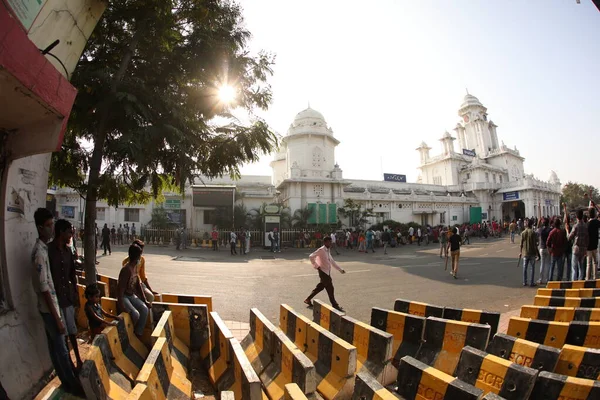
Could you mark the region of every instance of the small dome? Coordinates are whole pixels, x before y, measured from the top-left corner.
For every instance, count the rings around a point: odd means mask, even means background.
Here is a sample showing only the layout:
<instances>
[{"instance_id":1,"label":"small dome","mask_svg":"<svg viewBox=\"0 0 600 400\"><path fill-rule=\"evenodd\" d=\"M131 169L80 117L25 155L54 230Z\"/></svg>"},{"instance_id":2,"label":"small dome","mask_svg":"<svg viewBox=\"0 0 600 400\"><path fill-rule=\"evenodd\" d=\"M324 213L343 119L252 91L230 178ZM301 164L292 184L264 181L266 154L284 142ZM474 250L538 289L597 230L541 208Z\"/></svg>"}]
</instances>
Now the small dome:
<instances>
[{"instance_id":1,"label":"small dome","mask_svg":"<svg viewBox=\"0 0 600 400\"><path fill-rule=\"evenodd\" d=\"M294 119L294 125L298 125L304 122L307 122L307 120L317 120L323 123L325 123L325 119L323 115L319 112L309 107L308 108L298 113Z\"/></svg>"},{"instance_id":2,"label":"small dome","mask_svg":"<svg viewBox=\"0 0 600 400\"><path fill-rule=\"evenodd\" d=\"M460 106L461 109L466 107L473 106L479 106L483 107L482 103L480 102L478 98L470 94L467 94L464 98L461 107Z\"/></svg>"}]
</instances>

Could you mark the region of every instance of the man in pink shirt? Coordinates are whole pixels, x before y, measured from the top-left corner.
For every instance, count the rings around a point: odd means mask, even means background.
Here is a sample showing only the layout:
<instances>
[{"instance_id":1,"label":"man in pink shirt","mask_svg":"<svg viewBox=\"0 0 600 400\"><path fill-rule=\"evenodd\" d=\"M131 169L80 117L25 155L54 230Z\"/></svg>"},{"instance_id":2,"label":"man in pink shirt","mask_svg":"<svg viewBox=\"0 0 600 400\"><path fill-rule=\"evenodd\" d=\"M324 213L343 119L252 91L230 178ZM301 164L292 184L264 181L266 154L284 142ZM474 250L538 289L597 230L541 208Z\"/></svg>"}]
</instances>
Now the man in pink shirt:
<instances>
[{"instance_id":1,"label":"man in pink shirt","mask_svg":"<svg viewBox=\"0 0 600 400\"><path fill-rule=\"evenodd\" d=\"M324 245L318 249L308 257L314 268L318 270L320 281L304 303L311 307L312 307L312 299L325 288L332 306L339 311L344 311L334 298L334 289L331 276L331 268L332 266L344 275L347 272L337 264L333 259L330 253L330 248L332 244L332 239L328 236L323 239Z\"/></svg>"}]
</instances>

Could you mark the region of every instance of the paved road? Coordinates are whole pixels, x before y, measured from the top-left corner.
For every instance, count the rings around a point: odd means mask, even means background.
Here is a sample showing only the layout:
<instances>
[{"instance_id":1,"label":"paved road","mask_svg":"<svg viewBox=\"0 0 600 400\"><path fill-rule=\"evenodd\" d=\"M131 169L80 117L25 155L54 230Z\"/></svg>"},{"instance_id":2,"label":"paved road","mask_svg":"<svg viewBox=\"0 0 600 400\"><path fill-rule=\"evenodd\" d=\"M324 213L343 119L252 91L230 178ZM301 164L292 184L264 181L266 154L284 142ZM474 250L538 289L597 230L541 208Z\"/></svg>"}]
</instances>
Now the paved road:
<instances>
[{"instance_id":1,"label":"paved road","mask_svg":"<svg viewBox=\"0 0 600 400\"><path fill-rule=\"evenodd\" d=\"M462 249L460 268L457 281L444 268L444 260L440 259L438 245L421 246L413 245L390 249L386 257L381 249L374 254L366 254L343 250L339 256L333 256L348 273L344 276L334 271L333 276L337 299L350 316L369 322L371 306L392 308L396 297L441 305L504 312L516 309L526 303L531 304L535 289L521 286L523 269L515 267L519 245L509 243L507 238L474 241ZM312 312L306 309L302 302L318 282L317 274L308 261L309 249L291 249L275 254L263 250L253 251L247 256L230 256L228 249L215 252L208 249L190 249L178 252L171 248L146 246L147 273L151 284L156 291L186 294L212 294L214 307L225 320L248 321L249 308L256 307L275 322L278 318L279 304L286 303L308 315ZM111 256L99 256L98 272L117 277L126 247L117 247ZM328 300L324 290L317 298Z\"/></svg>"}]
</instances>

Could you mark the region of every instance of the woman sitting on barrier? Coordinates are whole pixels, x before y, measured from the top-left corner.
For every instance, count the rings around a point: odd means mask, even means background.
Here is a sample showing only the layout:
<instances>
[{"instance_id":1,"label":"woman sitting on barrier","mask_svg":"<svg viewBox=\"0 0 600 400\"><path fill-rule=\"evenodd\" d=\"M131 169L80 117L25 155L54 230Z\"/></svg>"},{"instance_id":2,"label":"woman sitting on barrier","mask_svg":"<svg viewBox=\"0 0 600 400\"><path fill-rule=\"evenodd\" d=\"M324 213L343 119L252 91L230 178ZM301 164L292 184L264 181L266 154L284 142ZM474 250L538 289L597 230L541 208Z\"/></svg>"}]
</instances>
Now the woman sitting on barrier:
<instances>
[{"instance_id":1,"label":"woman sitting on barrier","mask_svg":"<svg viewBox=\"0 0 600 400\"><path fill-rule=\"evenodd\" d=\"M138 264L141 258L142 250L137 244L132 244L129 248L128 254L129 256L129 262L120 270L118 281L118 291L117 304L119 311L124 311L129 313L135 326L134 331L138 338L142 336L151 304L146 302L138 271Z\"/></svg>"}]
</instances>

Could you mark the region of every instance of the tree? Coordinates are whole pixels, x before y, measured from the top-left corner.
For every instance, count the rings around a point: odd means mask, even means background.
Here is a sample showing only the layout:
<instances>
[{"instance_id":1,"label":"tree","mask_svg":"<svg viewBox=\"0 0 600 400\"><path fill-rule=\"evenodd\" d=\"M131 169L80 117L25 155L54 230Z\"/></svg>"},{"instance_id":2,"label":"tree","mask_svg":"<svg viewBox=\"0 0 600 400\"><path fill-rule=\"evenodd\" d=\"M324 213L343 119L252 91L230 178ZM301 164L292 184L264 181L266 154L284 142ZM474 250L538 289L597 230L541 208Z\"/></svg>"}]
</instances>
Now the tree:
<instances>
[{"instance_id":1,"label":"tree","mask_svg":"<svg viewBox=\"0 0 600 400\"><path fill-rule=\"evenodd\" d=\"M569 210L571 210L584 207L587 208L589 204L589 194L591 190L593 201L598 204L600 200L600 194L598 190L591 185L582 184L569 181L568 183L563 186L561 197L561 203L566 203Z\"/></svg>"},{"instance_id":2,"label":"tree","mask_svg":"<svg viewBox=\"0 0 600 400\"><path fill-rule=\"evenodd\" d=\"M167 211L161 206L152 209L151 219L148 224L151 227L157 229L166 229L170 227L176 226L177 224L170 220Z\"/></svg>"},{"instance_id":3,"label":"tree","mask_svg":"<svg viewBox=\"0 0 600 400\"><path fill-rule=\"evenodd\" d=\"M368 222L368 218L374 215L372 209L362 208L362 204L351 199L344 199L344 206L338 209L339 213L343 216L349 218L349 226L364 229L364 225Z\"/></svg>"},{"instance_id":4,"label":"tree","mask_svg":"<svg viewBox=\"0 0 600 400\"><path fill-rule=\"evenodd\" d=\"M246 162L256 161L262 153L271 152L277 145L277 138L265 122L254 116L254 108L266 109L271 101L271 91L266 79L272 74L273 57L265 52L252 57L246 48L250 34L244 26L239 5L223 0L116 0L110 1L81 58L72 80L78 91L61 151L54 154L51 166L52 184L73 187L86 197L85 254L94 254L94 225L96 217L96 201L101 197L114 206L125 203L145 203L166 189L183 191L186 182L192 182L195 176L202 175L211 178L223 175L239 176L239 166ZM237 94L234 104L225 104L219 100L219 86L232 86ZM228 110L236 107L247 112L251 122L243 123L233 117ZM87 257L85 266L89 284L95 280L94 257Z\"/></svg>"},{"instance_id":5,"label":"tree","mask_svg":"<svg viewBox=\"0 0 600 400\"><path fill-rule=\"evenodd\" d=\"M305 208L298 209L294 212L292 220L292 225L297 228L305 228L309 225L309 221L312 217L316 210L313 208L303 207Z\"/></svg>"}]
</instances>

